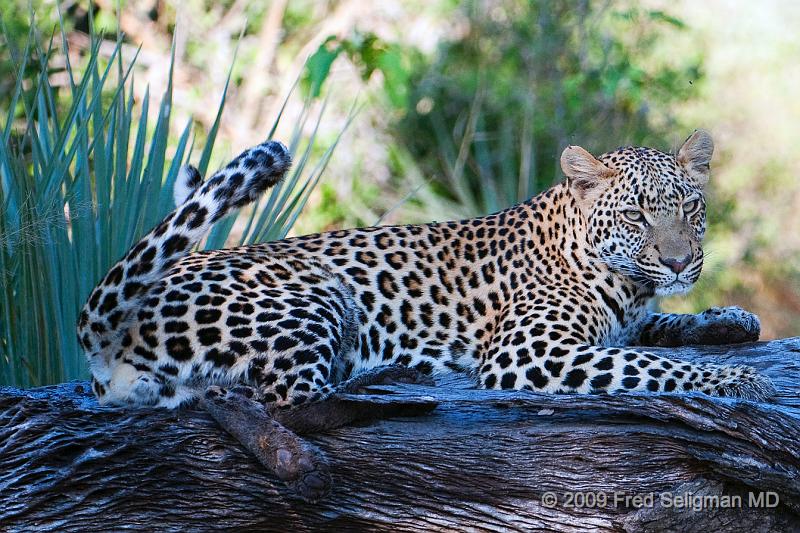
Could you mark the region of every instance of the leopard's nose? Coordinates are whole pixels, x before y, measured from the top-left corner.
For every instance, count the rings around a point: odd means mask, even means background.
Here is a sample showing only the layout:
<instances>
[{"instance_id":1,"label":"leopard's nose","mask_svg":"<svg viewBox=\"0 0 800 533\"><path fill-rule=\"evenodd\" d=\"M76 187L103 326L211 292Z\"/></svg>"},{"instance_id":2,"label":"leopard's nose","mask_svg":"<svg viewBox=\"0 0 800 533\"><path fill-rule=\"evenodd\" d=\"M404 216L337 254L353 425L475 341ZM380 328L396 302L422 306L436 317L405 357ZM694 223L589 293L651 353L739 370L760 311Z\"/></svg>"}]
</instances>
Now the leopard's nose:
<instances>
[{"instance_id":1,"label":"leopard's nose","mask_svg":"<svg viewBox=\"0 0 800 533\"><path fill-rule=\"evenodd\" d=\"M688 266L692 259L692 255L689 254L684 257L680 259L668 257L669 258L660 257L659 259L662 264L668 267L676 274L680 274Z\"/></svg>"}]
</instances>

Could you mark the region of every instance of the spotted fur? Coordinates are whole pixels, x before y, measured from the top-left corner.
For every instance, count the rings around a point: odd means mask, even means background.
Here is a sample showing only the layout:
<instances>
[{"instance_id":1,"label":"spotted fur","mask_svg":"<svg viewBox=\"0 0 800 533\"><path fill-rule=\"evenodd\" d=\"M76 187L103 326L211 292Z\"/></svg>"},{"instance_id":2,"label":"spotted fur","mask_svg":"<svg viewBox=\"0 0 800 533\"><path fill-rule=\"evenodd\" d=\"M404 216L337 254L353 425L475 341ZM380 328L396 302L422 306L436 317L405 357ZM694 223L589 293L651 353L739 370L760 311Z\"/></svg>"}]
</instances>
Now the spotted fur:
<instances>
[{"instance_id":1,"label":"spotted fur","mask_svg":"<svg viewBox=\"0 0 800 533\"><path fill-rule=\"evenodd\" d=\"M648 148L625 147L596 158L579 147L567 147L561 161L568 180L519 205L490 216L456 222L346 230L232 249L189 253L214 221L252 200L279 179L289 166L289 155L281 144L268 142L246 152L202 185L192 171L179 181L184 202L113 267L92 294L81 315L78 337L89 358L95 392L102 403L177 406L194 398L208 385L242 383L256 387L265 402L294 406L323 397L345 376L378 365L401 364L427 372L468 371L482 387L569 393L633 391L666 392L700 391L707 394L763 400L774 394L773 384L749 367L689 363L662 358L637 345L676 345L688 342L724 343L757 339L760 328L756 317L736 308L712 310L701 315L659 315L646 311L653 295L687 291L700 275L705 217L704 191L713 144L707 133L698 130L675 155Z\"/></svg>"}]
</instances>

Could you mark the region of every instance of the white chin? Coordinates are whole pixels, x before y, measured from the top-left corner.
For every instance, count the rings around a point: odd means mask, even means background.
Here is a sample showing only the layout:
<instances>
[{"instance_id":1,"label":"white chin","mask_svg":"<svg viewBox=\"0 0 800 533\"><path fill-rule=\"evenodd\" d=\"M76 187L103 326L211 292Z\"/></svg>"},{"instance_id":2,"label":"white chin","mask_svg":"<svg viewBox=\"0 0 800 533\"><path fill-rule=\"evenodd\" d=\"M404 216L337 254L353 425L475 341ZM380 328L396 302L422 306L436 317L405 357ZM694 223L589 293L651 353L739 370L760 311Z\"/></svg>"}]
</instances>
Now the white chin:
<instances>
[{"instance_id":1,"label":"white chin","mask_svg":"<svg viewBox=\"0 0 800 533\"><path fill-rule=\"evenodd\" d=\"M688 292L692 288L692 284L680 281L676 281L668 285L662 286L657 286L654 293L658 296L666 296L678 294L683 294Z\"/></svg>"}]
</instances>

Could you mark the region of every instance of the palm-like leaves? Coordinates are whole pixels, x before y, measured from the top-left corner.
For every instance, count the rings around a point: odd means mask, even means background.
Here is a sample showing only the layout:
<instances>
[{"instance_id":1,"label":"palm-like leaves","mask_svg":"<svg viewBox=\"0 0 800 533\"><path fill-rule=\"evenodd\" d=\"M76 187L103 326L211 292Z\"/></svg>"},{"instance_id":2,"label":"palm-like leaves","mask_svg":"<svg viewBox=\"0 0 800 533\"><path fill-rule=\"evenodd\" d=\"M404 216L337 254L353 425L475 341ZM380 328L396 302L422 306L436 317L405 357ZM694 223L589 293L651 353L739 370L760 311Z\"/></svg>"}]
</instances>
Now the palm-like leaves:
<instances>
[{"instance_id":1,"label":"palm-like leaves","mask_svg":"<svg viewBox=\"0 0 800 533\"><path fill-rule=\"evenodd\" d=\"M192 151L192 123L183 126L171 162L166 158L171 136L172 71L153 125L147 122L151 100L148 92L139 106L134 106L132 67L121 60L121 40L107 58L100 55L100 40L92 36L92 45L80 70L69 63L66 40L62 26L62 54L69 85L66 99L50 83L54 46L42 50L37 36L31 31L26 50L10 54L17 77L4 125L0 124L0 350L0 383L27 386L85 377L84 357L76 341L75 326L79 310L92 288L110 266L137 239L172 209L172 187L181 164L188 160ZM302 135L310 121L315 132L322 113L312 117L308 101L295 125L290 145L296 163L282 186L274 189L248 217L241 242L256 242L285 237L324 170L336 142L319 157L313 157L315 135ZM199 159L199 169L206 172L225 103L226 85L215 121ZM221 247L227 240L235 219L221 220L208 237L206 247ZM268 134L274 133L282 112Z\"/></svg>"}]
</instances>

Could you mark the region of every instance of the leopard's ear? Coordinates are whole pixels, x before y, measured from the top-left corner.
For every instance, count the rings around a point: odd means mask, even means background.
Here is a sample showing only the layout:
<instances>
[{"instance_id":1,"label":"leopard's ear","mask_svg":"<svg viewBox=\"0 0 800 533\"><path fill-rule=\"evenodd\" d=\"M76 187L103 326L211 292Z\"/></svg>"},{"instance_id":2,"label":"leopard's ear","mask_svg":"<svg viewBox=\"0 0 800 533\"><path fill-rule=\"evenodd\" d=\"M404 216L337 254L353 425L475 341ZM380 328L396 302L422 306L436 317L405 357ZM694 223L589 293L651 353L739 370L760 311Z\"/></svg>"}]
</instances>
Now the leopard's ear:
<instances>
[{"instance_id":1,"label":"leopard's ear","mask_svg":"<svg viewBox=\"0 0 800 533\"><path fill-rule=\"evenodd\" d=\"M714 144L711 135L706 131L698 128L682 145L677 154L677 162L684 167L692 180L693 180L701 187L705 187L708 181L710 173L710 164L714 148Z\"/></svg>"},{"instance_id":2,"label":"leopard's ear","mask_svg":"<svg viewBox=\"0 0 800 533\"><path fill-rule=\"evenodd\" d=\"M570 190L581 207L588 209L592 204L608 186L611 182L610 177L614 175L613 171L587 151L579 146L568 146L562 153L560 161L562 169L568 180Z\"/></svg>"}]
</instances>

